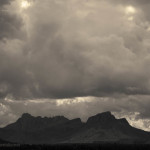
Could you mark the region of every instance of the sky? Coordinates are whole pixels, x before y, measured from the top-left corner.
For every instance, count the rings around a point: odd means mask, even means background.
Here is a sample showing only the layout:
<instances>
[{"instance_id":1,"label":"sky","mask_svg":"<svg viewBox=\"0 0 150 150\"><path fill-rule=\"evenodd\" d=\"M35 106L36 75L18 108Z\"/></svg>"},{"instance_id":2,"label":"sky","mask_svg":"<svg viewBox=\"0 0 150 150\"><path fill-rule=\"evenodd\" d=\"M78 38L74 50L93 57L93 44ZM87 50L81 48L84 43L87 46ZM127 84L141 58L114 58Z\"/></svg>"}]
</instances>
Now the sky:
<instances>
[{"instance_id":1,"label":"sky","mask_svg":"<svg viewBox=\"0 0 150 150\"><path fill-rule=\"evenodd\" d=\"M0 0L0 119L0 126L2 127L17 120L23 113L29 113L35 116L49 116L63 115L71 119L79 117L85 122L89 116L106 111L111 111L117 118L126 117L130 124L138 128L145 130L150 131L150 34L150 0Z\"/></svg>"}]
</instances>

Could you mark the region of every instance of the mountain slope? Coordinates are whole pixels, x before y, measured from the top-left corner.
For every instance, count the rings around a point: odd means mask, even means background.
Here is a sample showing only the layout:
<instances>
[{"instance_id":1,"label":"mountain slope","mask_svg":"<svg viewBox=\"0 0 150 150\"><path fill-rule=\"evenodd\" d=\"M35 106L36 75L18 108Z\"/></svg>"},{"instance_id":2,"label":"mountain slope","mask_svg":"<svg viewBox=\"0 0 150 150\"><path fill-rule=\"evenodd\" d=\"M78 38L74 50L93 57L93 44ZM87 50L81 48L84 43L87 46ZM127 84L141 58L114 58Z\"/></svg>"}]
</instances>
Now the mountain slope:
<instances>
[{"instance_id":1,"label":"mountain slope","mask_svg":"<svg viewBox=\"0 0 150 150\"><path fill-rule=\"evenodd\" d=\"M12 143L1 139L0 140L0 144L10 144Z\"/></svg>"},{"instance_id":2,"label":"mountain slope","mask_svg":"<svg viewBox=\"0 0 150 150\"><path fill-rule=\"evenodd\" d=\"M95 115L89 118L86 123L81 122L81 118L70 120L62 116L57 116L52 118L48 118L34 117L29 114L23 114L21 118L19 118L16 122L5 127L0 129L0 138L13 142L27 144L42 144L65 143L88 143L99 142L103 143L107 142L112 143L136 143L134 142L141 143L145 143L150 140L150 133L139 129L137 129L129 125L129 124L125 118L120 119L116 119L110 112L106 112Z\"/></svg>"},{"instance_id":3,"label":"mountain slope","mask_svg":"<svg viewBox=\"0 0 150 150\"><path fill-rule=\"evenodd\" d=\"M79 135L77 135L71 139L70 138L70 142L76 142L78 141L86 143L96 142L107 143L105 142L114 143L133 143L138 142L145 143L150 137L150 133L139 129L137 129L129 125L129 124L125 118L120 119L116 119L110 112L103 112L105 113L98 114L89 118L86 123L85 128L83 131L81 131Z\"/></svg>"}]
</instances>

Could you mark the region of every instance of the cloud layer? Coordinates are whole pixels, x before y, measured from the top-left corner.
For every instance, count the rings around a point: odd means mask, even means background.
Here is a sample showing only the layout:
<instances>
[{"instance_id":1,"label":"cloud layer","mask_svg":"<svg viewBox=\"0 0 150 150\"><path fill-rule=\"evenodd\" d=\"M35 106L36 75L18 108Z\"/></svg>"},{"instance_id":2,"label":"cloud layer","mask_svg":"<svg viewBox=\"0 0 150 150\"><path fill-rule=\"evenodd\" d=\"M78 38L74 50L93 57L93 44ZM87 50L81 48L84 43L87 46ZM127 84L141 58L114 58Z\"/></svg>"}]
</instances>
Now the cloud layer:
<instances>
[{"instance_id":1,"label":"cloud layer","mask_svg":"<svg viewBox=\"0 0 150 150\"><path fill-rule=\"evenodd\" d=\"M149 83L149 71L147 68L150 62L149 59L149 23L146 19L147 14L142 10L146 2L141 4L138 0L135 4L136 13L134 14L126 13L127 1L125 5L119 1L115 6L112 1L82 1L75 0L67 1L51 1L45 0L42 2L38 0L32 2L31 8L26 9L20 8L19 1L11 1L10 5L4 6L10 1L3 2L1 8L6 13L2 13L1 36L1 40L0 44L1 48L1 56L0 89L1 98L10 95L14 98L65 98L83 96L99 96L112 95L118 93L130 95L131 94L150 94ZM131 16L133 20L128 20Z\"/></svg>"}]
</instances>

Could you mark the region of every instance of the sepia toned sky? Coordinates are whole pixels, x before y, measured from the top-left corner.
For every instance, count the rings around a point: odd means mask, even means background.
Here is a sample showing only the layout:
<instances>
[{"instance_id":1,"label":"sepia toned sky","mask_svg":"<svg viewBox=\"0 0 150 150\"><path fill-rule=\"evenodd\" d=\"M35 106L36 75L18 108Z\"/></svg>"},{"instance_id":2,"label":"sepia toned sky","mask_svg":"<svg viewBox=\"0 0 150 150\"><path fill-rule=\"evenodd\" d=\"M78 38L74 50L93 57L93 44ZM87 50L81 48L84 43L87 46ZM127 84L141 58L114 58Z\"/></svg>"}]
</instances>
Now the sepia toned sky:
<instances>
[{"instance_id":1,"label":"sepia toned sky","mask_svg":"<svg viewBox=\"0 0 150 150\"><path fill-rule=\"evenodd\" d=\"M22 113L27 112L35 116L39 115L44 116L64 115L70 118L81 117L84 122L90 116L105 111L111 111L117 118L126 117L133 126L150 131L150 37L150 0L0 0L0 119L0 127L4 126L16 120Z\"/></svg>"}]
</instances>

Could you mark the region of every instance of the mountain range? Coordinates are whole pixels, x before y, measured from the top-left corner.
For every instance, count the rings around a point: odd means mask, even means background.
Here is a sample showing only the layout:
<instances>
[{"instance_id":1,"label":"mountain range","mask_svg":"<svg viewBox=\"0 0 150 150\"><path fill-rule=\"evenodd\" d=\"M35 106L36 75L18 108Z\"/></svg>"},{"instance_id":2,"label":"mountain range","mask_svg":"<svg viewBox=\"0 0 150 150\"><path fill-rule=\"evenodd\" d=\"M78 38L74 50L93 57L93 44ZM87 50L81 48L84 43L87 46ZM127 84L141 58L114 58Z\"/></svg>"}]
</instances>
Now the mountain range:
<instances>
[{"instance_id":1,"label":"mountain range","mask_svg":"<svg viewBox=\"0 0 150 150\"><path fill-rule=\"evenodd\" d=\"M150 133L136 128L132 127L125 118L120 119L116 119L114 115L111 114L111 112L104 112L88 118L87 122L82 122L80 118L69 120L63 116L49 117L51 118L46 117L42 118L43 117L35 117L27 113L23 114L15 123L10 124L3 128L0 128L0 139L3 139L5 141L9 141L14 143L27 144L46 144L69 143L117 143L124 144L143 143L147 144L150 143Z\"/></svg>"}]
</instances>

